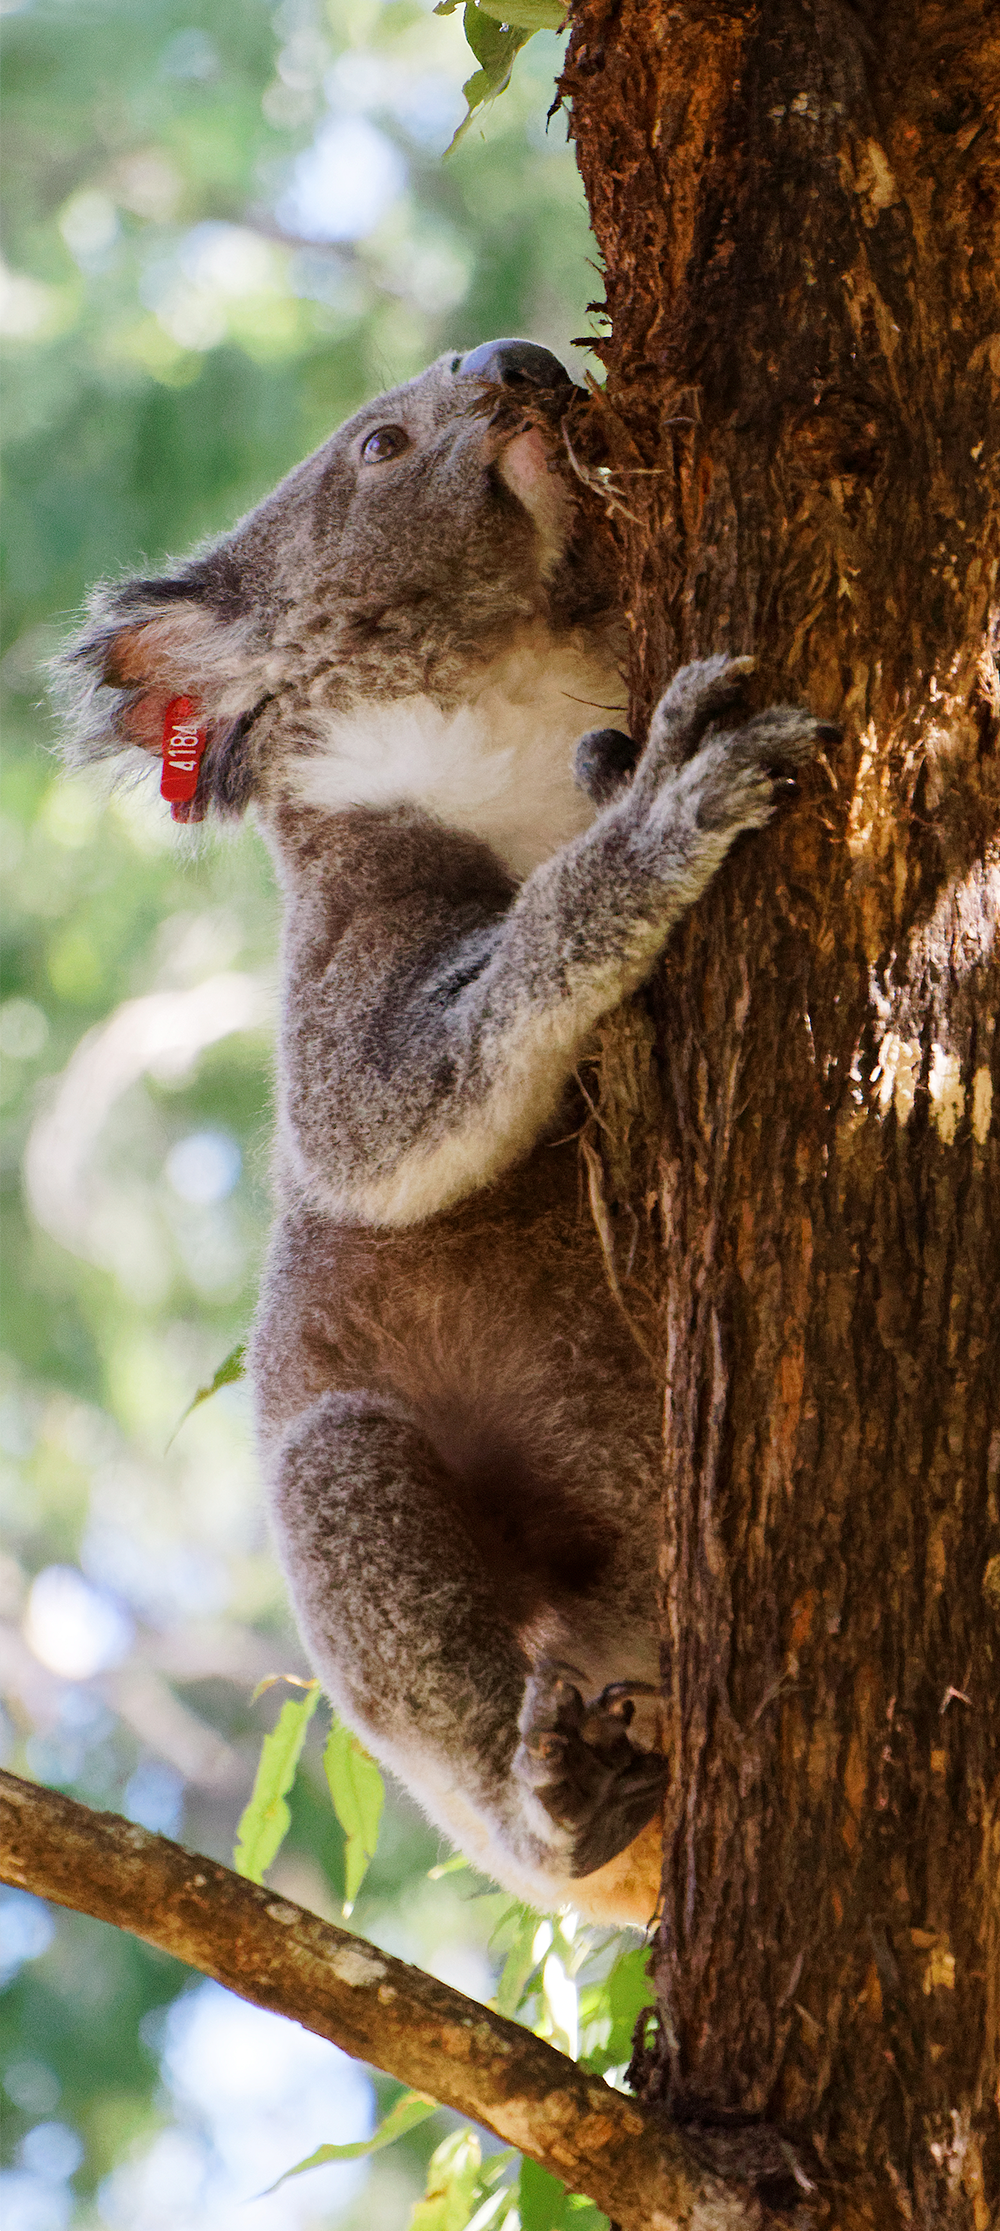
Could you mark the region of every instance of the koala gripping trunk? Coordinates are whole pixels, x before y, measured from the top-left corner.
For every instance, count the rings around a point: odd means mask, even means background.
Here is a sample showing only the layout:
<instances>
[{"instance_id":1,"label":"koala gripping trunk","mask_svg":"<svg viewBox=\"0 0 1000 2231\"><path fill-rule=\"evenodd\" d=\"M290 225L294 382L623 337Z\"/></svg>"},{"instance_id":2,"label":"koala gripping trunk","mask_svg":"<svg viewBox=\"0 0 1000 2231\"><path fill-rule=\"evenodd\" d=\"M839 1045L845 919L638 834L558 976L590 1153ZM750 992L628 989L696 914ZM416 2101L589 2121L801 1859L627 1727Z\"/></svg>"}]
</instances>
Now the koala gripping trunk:
<instances>
[{"instance_id":1,"label":"koala gripping trunk","mask_svg":"<svg viewBox=\"0 0 1000 2231\"><path fill-rule=\"evenodd\" d=\"M1000 1515L997 1503L1000 1227L997 1044L997 669L988 634L1000 530L997 384L1000 16L986 1L857 8L576 0L563 85L606 272L608 386L598 425L623 498L614 516L629 584L637 722L675 666L707 651L756 652L773 687L846 726L828 781L763 851L745 850L676 933L653 995L663 1106L631 1144L631 1209L646 1231L643 1292L655 1288L666 1403L662 1556L664 1698L671 1760L656 1971L663 2026L644 2083L751 2174L755 2125L776 2125L811 2145L813 2192L765 2179L763 2197L812 2227L985 2231L1000 2218L997 2088L1000 1999ZM610 1140L604 1190L622 1190L620 1141Z\"/></svg>"}]
</instances>

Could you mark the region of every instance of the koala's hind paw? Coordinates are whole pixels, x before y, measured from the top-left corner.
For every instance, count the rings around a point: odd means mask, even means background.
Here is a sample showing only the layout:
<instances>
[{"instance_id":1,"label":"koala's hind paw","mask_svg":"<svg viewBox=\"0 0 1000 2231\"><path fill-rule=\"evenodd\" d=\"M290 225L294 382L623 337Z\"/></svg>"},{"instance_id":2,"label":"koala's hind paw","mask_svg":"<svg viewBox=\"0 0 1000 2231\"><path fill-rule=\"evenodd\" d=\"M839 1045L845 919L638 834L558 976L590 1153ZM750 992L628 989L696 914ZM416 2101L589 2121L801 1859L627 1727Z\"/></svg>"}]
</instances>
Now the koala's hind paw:
<instances>
[{"instance_id":1,"label":"koala's hind paw","mask_svg":"<svg viewBox=\"0 0 1000 2231\"><path fill-rule=\"evenodd\" d=\"M659 1754L637 1749L625 1733L634 1712L633 1694L650 1692L647 1683L616 1682L589 1703L559 1667L541 1667L528 1681L519 1725L522 1740L514 1759L514 1774L527 1786L570 1840L569 1871L578 1878L595 1872L629 1845L658 1809L669 1778L668 1764Z\"/></svg>"}]
</instances>

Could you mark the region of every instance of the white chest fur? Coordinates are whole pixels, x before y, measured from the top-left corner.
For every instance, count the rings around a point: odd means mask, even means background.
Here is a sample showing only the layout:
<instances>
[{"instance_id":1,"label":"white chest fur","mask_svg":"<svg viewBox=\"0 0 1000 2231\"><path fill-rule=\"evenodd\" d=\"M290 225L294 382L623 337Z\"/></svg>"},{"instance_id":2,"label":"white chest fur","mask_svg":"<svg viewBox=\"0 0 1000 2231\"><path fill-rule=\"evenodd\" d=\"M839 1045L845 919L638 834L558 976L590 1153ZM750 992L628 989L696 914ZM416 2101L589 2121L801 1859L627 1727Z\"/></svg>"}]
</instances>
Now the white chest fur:
<instances>
[{"instance_id":1,"label":"white chest fur","mask_svg":"<svg viewBox=\"0 0 1000 2231\"><path fill-rule=\"evenodd\" d=\"M540 625L521 634L505 655L475 675L467 701L447 711L426 694L365 702L321 720L321 749L294 757L288 770L295 792L304 802L335 812L353 804L379 807L405 802L419 806L443 822L487 840L516 876L522 877L593 820L594 807L572 780L572 752L577 739L589 728L622 724L625 695L619 674L577 643L556 644Z\"/></svg>"}]
</instances>

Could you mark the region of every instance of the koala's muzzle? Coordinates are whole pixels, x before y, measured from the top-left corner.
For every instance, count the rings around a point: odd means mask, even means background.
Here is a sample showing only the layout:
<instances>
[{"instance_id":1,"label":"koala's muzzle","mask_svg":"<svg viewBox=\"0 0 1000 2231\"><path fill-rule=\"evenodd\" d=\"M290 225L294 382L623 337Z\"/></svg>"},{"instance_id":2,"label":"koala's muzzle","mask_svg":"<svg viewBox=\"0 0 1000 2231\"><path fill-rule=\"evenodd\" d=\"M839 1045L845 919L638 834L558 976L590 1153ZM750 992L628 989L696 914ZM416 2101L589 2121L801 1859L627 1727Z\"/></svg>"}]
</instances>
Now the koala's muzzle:
<instances>
[{"instance_id":1,"label":"koala's muzzle","mask_svg":"<svg viewBox=\"0 0 1000 2231\"><path fill-rule=\"evenodd\" d=\"M456 378L478 378L515 388L530 387L538 389L565 388L572 385L569 374L554 354L540 345L523 339L505 338L482 344L462 357L455 373Z\"/></svg>"}]
</instances>

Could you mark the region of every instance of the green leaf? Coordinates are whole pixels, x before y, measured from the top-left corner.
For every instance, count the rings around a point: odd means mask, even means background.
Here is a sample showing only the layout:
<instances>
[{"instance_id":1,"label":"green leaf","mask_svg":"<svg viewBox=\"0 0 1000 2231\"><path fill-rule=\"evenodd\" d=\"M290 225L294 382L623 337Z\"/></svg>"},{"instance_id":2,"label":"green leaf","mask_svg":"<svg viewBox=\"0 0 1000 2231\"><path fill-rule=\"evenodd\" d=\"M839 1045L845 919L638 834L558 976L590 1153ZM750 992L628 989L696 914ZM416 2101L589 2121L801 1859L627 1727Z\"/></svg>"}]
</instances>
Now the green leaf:
<instances>
[{"instance_id":1,"label":"green leaf","mask_svg":"<svg viewBox=\"0 0 1000 2231\"><path fill-rule=\"evenodd\" d=\"M494 2002L499 2013L512 2018L517 2015L528 1994L528 1986L541 1964L533 1949L540 1925L540 1915L526 1907L515 1908L513 1935L507 1951Z\"/></svg>"},{"instance_id":2,"label":"green leaf","mask_svg":"<svg viewBox=\"0 0 1000 2231\"><path fill-rule=\"evenodd\" d=\"M323 1765L336 1815L346 1835L344 1914L349 1916L376 1848L384 1801L384 1784L379 1768L355 1736L338 1718L334 1718L324 1752Z\"/></svg>"},{"instance_id":3,"label":"green leaf","mask_svg":"<svg viewBox=\"0 0 1000 2231\"><path fill-rule=\"evenodd\" d=\"M372 2154L402 2138L438 2110L438 2103L426 2095L411 2090L402 2094L386 2117L369 2139L346 2144L324 2144L311 2155L283 2173L281 2177L259 2197L265 2197L276 2190L289 2179L317 2166L336 2161L346 2161Z\"/></svg>"},{"instance_id":4,"label":"green leaf","mask_svg":"<svg viewBox=\"0 0 1000 2231\"><path fill-rule=\"evenodd\" d=\"M615 1964L608 1979L607 1989L612 2018L612 2034L609 2044L614 2048L612 2059L616 2061L630 2058L635 2027L643 2010L655 2008L655 1994L648 1975L649 1948L641 1947L622 1956Z\"/></svg>"},{"instance_id":5,"label":"green leaf","mask_svg":"<svg viewBox=\"0 0 1000 2231\"><path fill-rule=\"evenodd\" d=\"M463 90L467 103L467 113L454 135L445 154L453 152L466 132L476 108L495 98L508 86L515 56L533 33L500 22L475 4L475 0L468 0L462 16L466 39L481 67L464 83Z\"/></svg>"},{"instance_id":6,"label":"green leaf","mask_svg":"<svg viewBox=\"0 0 1000 2231\"><path fill-rule=\"evenodd\" d=\"M522 2231L610 2231L609 2220L586 2196L567 2193L560 2181L534 2161L524 2158L518 2188L518 2206Z\"/></svg>"},{"instance_id":7,"label":"green leaf","mask_svg":"<svg viewBox=\"0 0 1000 2231\"><path fill-rule=\"evenodd\" d=\"M448 1860L438 1863L428 1871L428 1880L435 1881L453 1873L469 1868L470 1863L462 1853L455 1853Z\"/></svg>"},{"instance_id":8,"label":"green leaf","mask_svg":"<svg viewBox=\"0 0 1000 2231\"><path fill-rule=\"evenodd\" d=\"M508 2187L490 2195L468 2220L466 2231L500 2231L501 2226L510 2222L512 2217L519 2222L516 2212L516 2196Z\"/></svg>"},{"instance_id":9,"label":"green leaf","mask_svg":"<svg viewBox=\"0 0 1000 2231\"><path fill-rule=\"evenodd\" d=\"M321 1696L317 1682L310 1684L301 1698L283 1704L275 1729L264 1738L252 1793L240 1820L233 1862L236 1873L261 1884L265 1870L272 1864L290 1825L290 1813L284 1797L292 1785L310 1719Z\"/></svg>"},{"instance_id":10,"label":"green leaf","mask_svg":"<svg viewBox=\"0 0 1000 2231\"><path fill-rule=\"evenodd\" d=\"M281 1671L263 1676L256 1685L251 1696L251 1704L255 1703L271 1688L280 1684L286 1684L297 1689L312 1691L316 1685L315 1678L304 1678Z\"/></svg>"},{"instance_id":11,"label":"green leaf","mask_svg":"<svg viewBox=\"0 0 1000 2231\"><path fill-rule=\"evenodd\" d=\"M504 5L502 0L478 0L480 11L506 24L532 33L546 29L560 31L567 20L568 5L562 5L559 0L512 0L511 6Z\"/></svg>"},{"instance_id":12,"label":"green leaf","mask_svg":"<svg viewBox=\"0 0 1000 2231\"><path fill-rule=\"evenodd\" d=\"M436 2150L430 2160L425 2197L415 2204L410 2220L410 2231L464 2231L482 2196L481 2177L481 2152L478 2140L470 2129L465 2129L449 2135Z\"/></svg>"},{"instance_id":13,"label":"green leaf","mask_svg":"<svg viewBox=\"0 0 1000 2231\"><path fill-rule=\"evenodd\" d=\"M169 1450L186 1420L200 1405L209 1399L223 1387L245 1377L247 1344L242 1342L230 1352L219 1366L210 1382L199 1388L181 1415L167 1443L165 1453Z\"/></svg>"},{"instance_id":14,"label":"green leaf","mask_svg":"<svg viewBox=\"0 0 1000 2231\"><path fill-rule=\"evenodd\" d=\"M604 2042L581 2056L582 2064L598 2075L627 2063L631 2060L636 2024L644 2011L655 2007L655 1998L647 1972L649 1956L648 1948L640 1947L623 1955L615 1964L603 1984L596 1990L588 1989L585 1994L585 2024L608 2022L608 2034Z\"/></svg>"},{"instance_id":15,"label":"green leaf","mask_svg":"<svg viewBox=\"0 0 1000 2231\"><path fill-rule=\"evenodd\" d=\"M480 99L493 97L508 83L513 56L526 37L517 35L515 27L505 23L479 6L478 0L467 0L463 16L463 26L467 42L480 65L491 81L489 90L479 95ZM462 89L469 95L467 86Z\"/></svg>"},{"instance_id":16,"label":"green leaf","mask_svg":"<svg viewBox=\"0 0 1000 2231\"><path fill-rule=\"evenodd\" d=\"M520 2161L520 2156L515 2148L508 2148L486 2158L480 2172L479 2183L484 2191L489 2191L507 2171ZM512 2188L506 2188L508 2198Z\"/></svg>"},{"instance_id":17,"label":"green leaf","mask_svg":"<svg viewBox=\"0 0 1000 2231\"><path fill-rule=\"evenodd\" d=\"M527 30L530 34L541 29L561 30L567 20L570 0L511 0L511 5L504 5L502 0L478 0L479 11L504 24ZM454 14L464 0L440 0L432 12L439 17Z\"/></svg>"}]
</instances>

